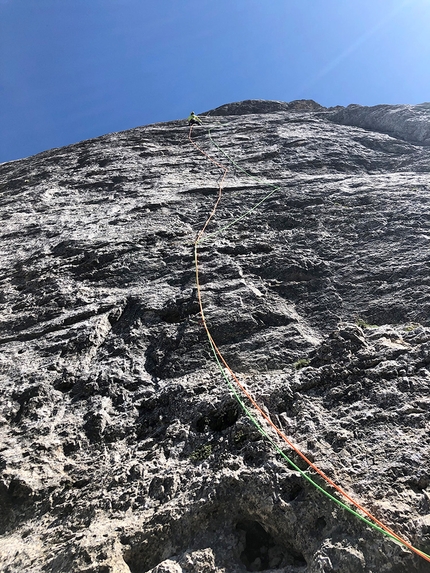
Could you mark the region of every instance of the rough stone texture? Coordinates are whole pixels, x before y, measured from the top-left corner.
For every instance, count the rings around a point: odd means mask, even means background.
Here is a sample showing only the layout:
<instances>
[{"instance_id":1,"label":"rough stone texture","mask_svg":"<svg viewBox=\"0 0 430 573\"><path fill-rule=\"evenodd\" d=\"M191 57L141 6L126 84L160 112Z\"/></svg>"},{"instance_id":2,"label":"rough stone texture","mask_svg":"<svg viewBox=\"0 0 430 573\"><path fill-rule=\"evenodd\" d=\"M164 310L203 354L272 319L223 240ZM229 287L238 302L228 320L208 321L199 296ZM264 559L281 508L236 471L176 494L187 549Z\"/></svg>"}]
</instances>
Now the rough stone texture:
<instances>
[{"instance_id":1,"label":"rough stone texture","mask_svg":"<svg viewBox=\"0 0 430 573\"><path fill-rule=\"evenodd\" d=\"M249 570L291 573L426 573L430 565L333 505L284 463L249 422L220 378L201 325L195 293L192 243L214 202L220 173L189 144L184 120L109 135L0 166L2 235L1 265L0 568L6 573L30 572L131 573L231 573ZM422 550L430 552L430 450L429 445L430 365L430 151L426 146L430 122L429 105L323 109L313 102L250 102L224 105L204 120L217 142L237 163L228 173L223 201L210 231L220 228L264 197L274 183L281 188L253 214L201 246L201 266L204 306L215 340L258 401L303 451L368 509ZM195 141L219 160L226 161L202 127L194 130Z\"/></svg>"},{"instance_id":2,"label":"rough stone texture","mask_svg":"<svg viewBox=\"0 0 430 573\"><path fill-rule=\"evenodd\" d=\"M315 111L324 110L325 108L312 100L295 100L291 102L286 102L267 100L247 100L239 102L234 102L226 104L202 114L204 116L226 116L230 115L263 114L272 113L280 111Z\"/></svg>"},{"instance_id":3,"label":"rough stone texture","mask_svg":"<svg viewBox=\"0 0 430 573\"><path fill-rule=\"evenodd\" d=\"M353 104L345 108L340 108L331 116L333 121L346 125L351 125L374 131L379 131L410 142L425 145L430 145L430 125L429 121L430 109L430 104L429 102L417 105L381 105L370 107L365 107Z\"/></svg>"}]
</instances>

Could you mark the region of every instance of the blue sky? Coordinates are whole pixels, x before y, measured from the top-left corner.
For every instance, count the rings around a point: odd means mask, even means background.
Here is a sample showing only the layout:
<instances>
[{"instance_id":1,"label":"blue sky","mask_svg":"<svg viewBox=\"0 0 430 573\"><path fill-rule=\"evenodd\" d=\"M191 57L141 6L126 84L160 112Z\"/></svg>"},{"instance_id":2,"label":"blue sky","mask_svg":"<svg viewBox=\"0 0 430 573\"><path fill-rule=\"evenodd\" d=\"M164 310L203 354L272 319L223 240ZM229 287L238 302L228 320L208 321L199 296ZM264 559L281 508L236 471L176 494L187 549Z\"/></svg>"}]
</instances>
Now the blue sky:
<instances>
[{"instance_id":1,"label":"blue sky","mask_svg":"<svg viewBox=\"0 0 430 573\"><path fill-rule=\"evenodd\" d=\"M430 0L0 0L0 163L107 133L150 123L186 117L191 110L201 112L229 102L255 98L280 100L313 99L325 106L388 103L418 103L430 100Z\"/></svg>"}]
</instances>

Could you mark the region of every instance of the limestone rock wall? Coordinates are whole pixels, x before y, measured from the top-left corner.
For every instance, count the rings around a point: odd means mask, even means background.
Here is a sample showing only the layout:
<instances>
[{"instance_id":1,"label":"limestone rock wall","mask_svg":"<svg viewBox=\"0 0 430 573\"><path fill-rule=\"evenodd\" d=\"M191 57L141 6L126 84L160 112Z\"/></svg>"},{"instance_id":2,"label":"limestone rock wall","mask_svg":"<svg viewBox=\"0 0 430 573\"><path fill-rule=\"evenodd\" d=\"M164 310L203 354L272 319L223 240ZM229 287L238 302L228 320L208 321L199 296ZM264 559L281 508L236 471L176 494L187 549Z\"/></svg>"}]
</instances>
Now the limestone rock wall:
<instances>
[{"instance_id":1,"label":"limestone rock wall","mask_svg":"<svg viewBox=\"0 0 430 573\"><path fill-rule=\"evenodd\" d=\"M345 108L338 108L331 116L332 120L341 124L347 125L351 125L374 131L379 131L390 135L413 143L427 146L430 145L430 104L429 102L417 105L380 105L371 107L367 107L356 105L351 105Z\"/></svg>"},{"instance_id":2,"label":"limestone rock wall","mask_svg":"<svg viewBox=\"0 0 430 573\"><path fill-rule=\"evenodd\" d=\"M225 573L252 571L295 573L426 573L430 565L353 518L309 486L262 438L230 393L216 367L198 314L192 244L215 200L220 172L190 145L185 120L136 128L0 165L0 284L0 564L2 572ZM248 388L286 434L334 480L390 527L421 549L430 553L430 450L429 445L430 365L430 152L428 146L429 106L386 106L325 109L314 102L262 102L251 100L212 110L193 134L196 142L222 163L228 160L213 142L233 158L219 210L209 233L226 225L264 197L275 183L280 188L256 211L201 247L201 281L205 310L215 341Z\"/></svg>"}]
</instances>

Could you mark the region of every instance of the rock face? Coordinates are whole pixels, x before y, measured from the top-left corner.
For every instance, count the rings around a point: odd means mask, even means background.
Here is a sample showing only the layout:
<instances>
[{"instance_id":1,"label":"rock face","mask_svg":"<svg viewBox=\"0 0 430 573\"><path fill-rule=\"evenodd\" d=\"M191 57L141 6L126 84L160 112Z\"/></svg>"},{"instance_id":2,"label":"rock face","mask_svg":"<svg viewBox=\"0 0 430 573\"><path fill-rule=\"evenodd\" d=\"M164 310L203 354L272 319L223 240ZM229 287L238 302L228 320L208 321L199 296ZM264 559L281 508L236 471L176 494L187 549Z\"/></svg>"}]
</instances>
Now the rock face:
<instances>
[{"instance_id":1,"label":"rock face","mask_svg":"<svg viewBox=\"0 0 430 573\"><path fill-rule=\"evenodd\" d=\"M351 105L346 108L340 108L337 112L332 115L332 120L341 124L346 125L355 126L374 131L379 131L404 140L413 143L430 146L430 125L428 120L430 111L430 103L424 103L416 106L406 105L391 106L389 105L381 105L368 108L357 105Z\"/></svg>"},{"instance_id":2,"label":"rock face","mask_svg":"<svg viewBox=\"0 0 430 573\"><path fill-rule=\"evenodd\" d=\"M112 134L0 166L1 238L0 569L6 573L30 572L141 573L238 573L245 570L291 573L426 573L430 564L362 523L315 490L265 442L226 387L214 361L198 314L192 244L215 201L220 171L190 145L184 120ZM229 167L223 199L208 233L221 229L279 187L257 210L205 242L200 250L203 303L213 338L259 403L302 451L378 518L423 551L430 552L430 277L430 105L323 108L314 102L252 102L232 103L212 111L192 134L197 144Z\"/></svg>"},{"instance_id":3,"label":"rock face","mask_svg":"<svg viewBox=\"0 0 430 573\"><path fill-rule=\"evenodd\" d=\"M311 100L296 100L291 102L287 102L264 100L247 100L240 102L234 102L226 104L202 114L204 116L226 116L230 115L263 114L272 113L280 111L319 111L324 110L323 106Z\"/></svg>"}]
</instances>

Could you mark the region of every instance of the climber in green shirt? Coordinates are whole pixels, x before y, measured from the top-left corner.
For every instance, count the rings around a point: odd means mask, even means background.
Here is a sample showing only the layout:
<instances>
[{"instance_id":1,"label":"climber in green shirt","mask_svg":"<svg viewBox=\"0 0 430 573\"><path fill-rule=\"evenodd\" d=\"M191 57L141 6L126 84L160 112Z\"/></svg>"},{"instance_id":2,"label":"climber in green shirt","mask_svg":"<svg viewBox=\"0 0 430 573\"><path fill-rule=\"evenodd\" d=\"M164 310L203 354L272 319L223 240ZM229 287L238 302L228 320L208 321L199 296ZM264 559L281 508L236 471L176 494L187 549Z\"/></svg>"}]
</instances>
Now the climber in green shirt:
<instances>
[{"instance_id":1,"label":"climber in green shirt","mask_svg":"<svg viewBox=\"0 0 430 573\"><path fill-rule=\"evenodd\" d=\"M195 124L200 125L202 125L202 120L196 115L195 114L193 110L188 118L188 123L190 126Z\"/></svg>"}]
</instances>

